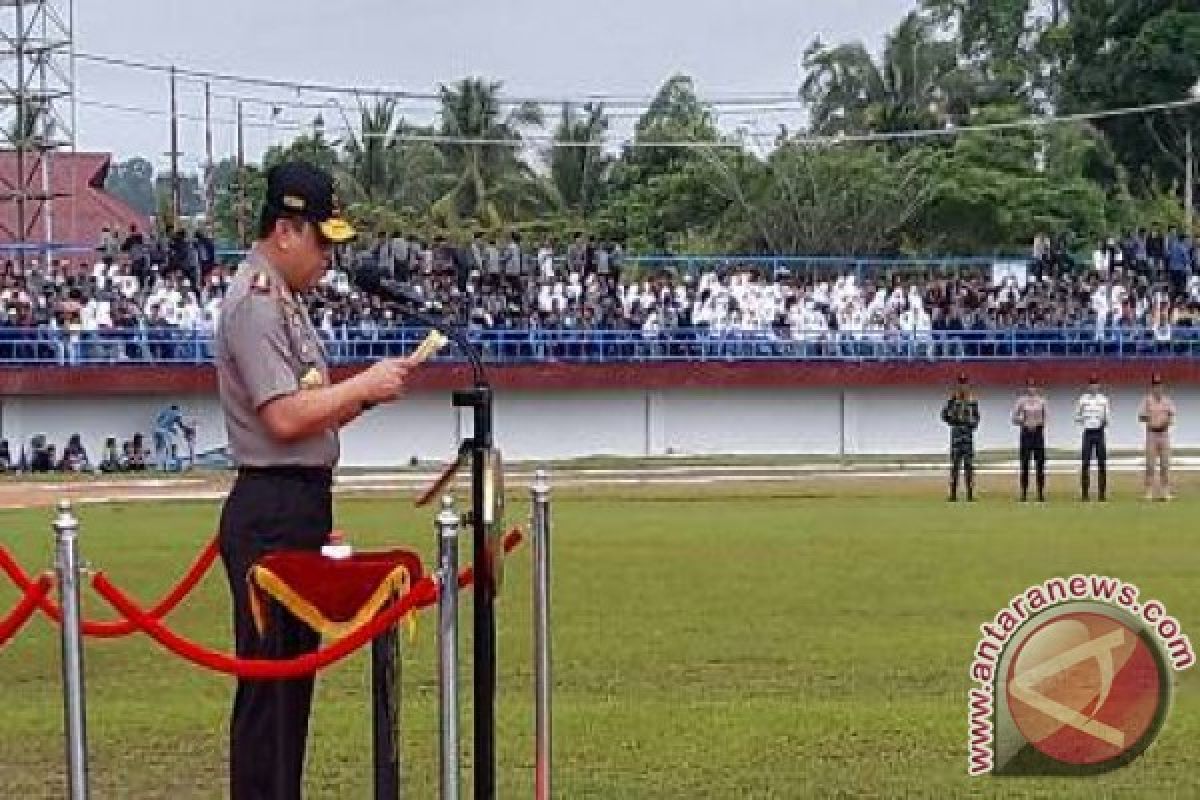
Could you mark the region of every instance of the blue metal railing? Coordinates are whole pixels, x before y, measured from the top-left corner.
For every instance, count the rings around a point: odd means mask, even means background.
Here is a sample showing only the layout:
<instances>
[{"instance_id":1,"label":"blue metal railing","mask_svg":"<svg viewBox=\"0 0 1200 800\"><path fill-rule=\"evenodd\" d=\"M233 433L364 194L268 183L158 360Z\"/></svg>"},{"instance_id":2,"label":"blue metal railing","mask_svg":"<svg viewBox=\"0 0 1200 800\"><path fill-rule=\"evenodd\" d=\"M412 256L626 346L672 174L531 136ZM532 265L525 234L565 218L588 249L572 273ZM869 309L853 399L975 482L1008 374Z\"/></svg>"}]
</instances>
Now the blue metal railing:
<instances>
[{"instance_id":1,"label":"blue metal railing","mask_svg":"<svg viewBox=\"0 0 1200 800\"><path fill-rule=\"evenodd\" d=\"M477 330L469 333L487 362L495 364L756 361L912 362L916 361L1117 358L1153 357L1183 359L1200 358L1200 328L1177 327L1170 338L1158 338L1148 329L1118 327L1100 331L1089 327L1046 330L994 330L950 332L793 335L788 331L716 331L705 328L675 329L658 333L639 331L534 330ZM164 328L128 329L94 331L0 328L0 366L148 364L190 365L211 363L214 350L211 335ZM331 364L358 364L411 352L425 335L423 328L360 329L340 328L320 332ZM454 362L462 358L448 347L437 360Z\"/></svg>"}]
</instances>

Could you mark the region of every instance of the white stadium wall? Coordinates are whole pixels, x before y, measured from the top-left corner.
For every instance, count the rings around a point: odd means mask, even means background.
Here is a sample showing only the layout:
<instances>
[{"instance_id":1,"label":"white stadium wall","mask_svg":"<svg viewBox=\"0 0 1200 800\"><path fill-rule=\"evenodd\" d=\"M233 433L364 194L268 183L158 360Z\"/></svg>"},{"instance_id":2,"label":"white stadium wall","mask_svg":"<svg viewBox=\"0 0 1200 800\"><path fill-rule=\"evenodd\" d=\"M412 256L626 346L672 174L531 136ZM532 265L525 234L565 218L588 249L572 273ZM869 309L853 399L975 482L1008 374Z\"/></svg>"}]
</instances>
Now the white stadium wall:
<instances>
[{"instance_id":1,"label":"white stadium wall","mask_svg":"<svg viewBox=\"0 0 1200 800\"><path fill-rule=\"evenodd\" d=\"M948 443L948 433L937 416L945 397L944 389L883 386L840 390L827 387L657 389L498 391L496 406L496 440L509 460L564 459L596 455L635 456L678 454L723 454L904 455L942 452ZM0 435L10 441L15 458L22 442L41 432L61 447L71 433L80 433L90 454L97 455L107 435L125 439L138 430L150 437L155 413L170 401L181 403L187 416L198 421L198 450L205 451L226 445L223 423L215 393L168 396L157 394L118 396L8 396L0 400ZM456 449L461 435L470 432L470 418L451 409L448 392L421 391L369 413L342 432L343 466L374 467L404 465L411 459L445 461ZM983 420L976 443L980 450L1014 448L1015 434L1009 420L1015 389L985 387L978 390ZM1131 387L1110 389L1114 417L1109 436L1110 449L1140 448L1143 435L1135 417L1141 391ZM1078 432L1072 420L1074 391L1050 390L1048 446L1073 449L1078 443ZM1172 389L1180 415L1174 438L1177 447L1200 447L1200 386L1190 385Z\"/></svg>"}]
</instances>

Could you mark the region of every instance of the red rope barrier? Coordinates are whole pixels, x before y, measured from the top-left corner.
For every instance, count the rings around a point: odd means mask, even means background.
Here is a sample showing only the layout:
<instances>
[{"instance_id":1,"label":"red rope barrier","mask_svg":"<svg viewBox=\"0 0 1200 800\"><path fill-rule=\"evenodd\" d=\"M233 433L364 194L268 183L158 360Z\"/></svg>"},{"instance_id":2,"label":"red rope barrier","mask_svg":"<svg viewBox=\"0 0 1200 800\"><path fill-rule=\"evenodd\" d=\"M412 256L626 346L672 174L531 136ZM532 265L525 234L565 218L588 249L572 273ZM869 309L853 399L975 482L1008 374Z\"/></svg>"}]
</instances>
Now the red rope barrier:
<instances>
[{"instance_id":1,"label":"red rope barrier","mask_svg":"<svg viewBox=\"0 0 1200 800\"><path fill-rule=\"evenodd\" d=\"M159 619L168 615L191 593L215 562L219 554L218 544L215 537L200 554L179 583L155 605L146 611L147 615ZM127 636L139 630L127 619L109 621L93 620L82 620L82 631L84 635L100 638L115 638ZM0 568L21 591L27 592L35 584L6 549L0 546ZM61 624L61 610L57 604L44 594L37 608L57 624Z\"/></svg>"},{"instance_id":2,"label":"red rope barrier","mask_svg":"<svg viewBox=\"0 0 1200 800\"><path fill-rule=\"evenodd\" d=\"M307 676L344 658L397 623L401 618L418 608L428 606L436 600L436 585L427 576L394 605L351 634L328 647L303 656L284 660L258 659L240 659L205 647L176 634L159 621L150 616L107 580L103 573L97 573L93 580L93 588L120 613L164 648L192 663L214 671L254 679L283 679Z\"/></svg>"},{"instance_id":3,"label":"red rope barrier","mask_svg":"<svg viewBox=\"0 0 1200 800\"><path fill-rule=\"evenodd\" d=\"M48 574L43 574L26 589L22 598L10 613L4 618L0 620L0 647L4 646L28 621L38 608L40 602L45 599L53 584L52 577Z\"/></svg>"},{"instance_id":4,"label":"red rope barrier","mask_svg":"<svg viewBox=\"0 0 1200 800\"><path fill-rule=\"evenodd\" d=\"M396 603L350 635L327 647L306 655L286 660L260 659L241 659L210 649L176 634L138 605L114 585L100 572L92 580L93 589L121 615L167 650L194 664L214 671L251 679L285 679L307 676L342 659L383 633L409 613L432 605L438 598L438 588L430 576L426 576ZM521 542L523 534L515 529L505 536L503 543L505 551L509 552ZM473 573L469 567L458 574L459 587L469 586L473 580Z\"/></svg>"}]
</instances>

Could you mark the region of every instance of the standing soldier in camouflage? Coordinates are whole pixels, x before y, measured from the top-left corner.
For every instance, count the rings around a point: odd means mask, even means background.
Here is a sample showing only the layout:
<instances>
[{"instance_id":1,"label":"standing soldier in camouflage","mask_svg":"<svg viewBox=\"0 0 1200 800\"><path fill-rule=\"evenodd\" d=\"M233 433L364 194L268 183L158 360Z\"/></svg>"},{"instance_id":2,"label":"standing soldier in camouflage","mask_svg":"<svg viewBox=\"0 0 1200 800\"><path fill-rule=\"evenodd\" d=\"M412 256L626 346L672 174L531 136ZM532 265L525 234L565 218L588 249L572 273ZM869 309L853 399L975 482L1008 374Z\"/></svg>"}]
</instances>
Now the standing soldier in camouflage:
<instances>
[{"instance_id":1,"label":"standing soldier in camouflage","mask_svg":"<svg viewBox=\"0 0 1200 800\"><path fill-rule=\"evenodd\" d=\"M971 394L966 374L959 376L958 387L948 400L941 413L941 420L951 428L951 470L949 502L956 502L958 495L958 479L961 466L964 476L967 501L974 502L974 433L980 422L980 414L977 400Z\"/></svg>"}]
</instances>

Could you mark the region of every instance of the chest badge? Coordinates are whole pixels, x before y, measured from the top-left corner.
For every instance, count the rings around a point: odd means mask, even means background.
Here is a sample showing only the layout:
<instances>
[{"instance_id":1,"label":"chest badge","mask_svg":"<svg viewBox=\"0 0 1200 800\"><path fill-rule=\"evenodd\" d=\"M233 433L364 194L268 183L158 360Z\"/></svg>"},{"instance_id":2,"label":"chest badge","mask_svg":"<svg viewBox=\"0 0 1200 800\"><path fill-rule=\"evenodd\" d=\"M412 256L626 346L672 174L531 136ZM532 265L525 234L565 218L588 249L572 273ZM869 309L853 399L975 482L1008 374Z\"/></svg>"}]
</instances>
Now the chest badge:
<instances>
[{"instance_id":1,"label":"chest badge","mask_svg":"<svg viewBox=\"0 0 1200 800\"><path fill-rule=\"evenodd\" d=\"M324 385L324 379L321 373L315 366L307 370L300 379L300 385L302 389L314 389L319 388Z\"/></svg>"}]
</instances>

